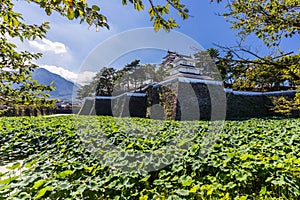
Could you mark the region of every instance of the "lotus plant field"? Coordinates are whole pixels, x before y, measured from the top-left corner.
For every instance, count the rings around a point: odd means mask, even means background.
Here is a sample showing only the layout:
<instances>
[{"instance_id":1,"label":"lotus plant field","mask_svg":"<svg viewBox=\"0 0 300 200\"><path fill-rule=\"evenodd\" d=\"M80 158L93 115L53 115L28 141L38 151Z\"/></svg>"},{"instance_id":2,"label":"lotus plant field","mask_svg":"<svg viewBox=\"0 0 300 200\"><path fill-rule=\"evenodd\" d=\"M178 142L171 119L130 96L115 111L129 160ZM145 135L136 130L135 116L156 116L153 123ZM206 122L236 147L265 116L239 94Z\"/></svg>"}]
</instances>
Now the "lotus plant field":
<instances>
[{"instance_id":1,"label":"lotus plant field","mask_svg":"<svg viewBox=\"0 0 300 200\"><path fill-rule=\"evenodd\" d=\"M0 172L0 199L136 199L144 200L151 199L295 199L300 199L300 119L252 119L240 121L217 121L213 122L203 121L164 121L134 118L120 118L93 116L61 116L59 117L22 117L0 118L0 166L6 166L6 170Z\"/></svg>"}]
</instances>

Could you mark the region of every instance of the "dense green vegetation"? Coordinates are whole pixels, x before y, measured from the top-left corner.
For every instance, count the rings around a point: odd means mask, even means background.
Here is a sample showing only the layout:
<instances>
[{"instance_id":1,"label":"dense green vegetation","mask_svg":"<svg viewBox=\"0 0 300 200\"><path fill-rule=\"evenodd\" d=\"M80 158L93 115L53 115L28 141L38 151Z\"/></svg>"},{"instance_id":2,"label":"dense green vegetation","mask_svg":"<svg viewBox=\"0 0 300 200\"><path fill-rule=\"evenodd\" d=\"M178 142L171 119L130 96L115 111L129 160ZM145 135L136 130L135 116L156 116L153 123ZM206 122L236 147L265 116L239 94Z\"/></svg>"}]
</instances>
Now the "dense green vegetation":
<instances>
[{"instance_id":1,"label":"dense green vegetation","mask_svg":"<svg viewBox=\"0 0 300 200\"><path fill-rule=\"evenodd\" d=\"M12 174L0 173L0 199L67 199L300 199L300 119L254 119L242 121L211 122L197 121L192 122L164 121L158 121L143 119L81 116L77 117L69 117L0 118L0 163L4 164L8 161L25 159L23 166L16 164L10 168L26 168L20 176ZM150 153L160 155L151 161L145 156L140 160L136 159L126 163L132 153ZM89 148L90 141L99 146L101 155ZM116 158L117 148L120 153L118 157L119 161L109 162L109 157ZM207 138L214 142L207 146ZM176 151L172 151L171 145L177 147ZM204 147L212 147L203 152ZM174 157L173 152L178 152ZM154 166L149 168L143 166Z\"/></svg>"}]
</instances>

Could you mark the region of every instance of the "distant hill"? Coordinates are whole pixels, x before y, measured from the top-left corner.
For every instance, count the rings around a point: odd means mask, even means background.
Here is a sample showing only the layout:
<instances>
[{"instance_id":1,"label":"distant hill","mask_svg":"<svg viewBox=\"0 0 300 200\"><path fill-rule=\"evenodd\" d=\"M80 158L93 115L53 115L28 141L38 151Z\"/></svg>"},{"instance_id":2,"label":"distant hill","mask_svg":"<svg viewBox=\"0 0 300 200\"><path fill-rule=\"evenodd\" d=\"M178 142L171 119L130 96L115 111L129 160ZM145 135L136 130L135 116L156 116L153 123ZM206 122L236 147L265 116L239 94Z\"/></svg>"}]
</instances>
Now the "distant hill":
<instances>
[{"instance_id":1,"label":"distant hill","mask_svg":"<svg viewBox=\"0 0 300 200\"><path fill-rule=\"evenodd\" d=\"M80 87L72 82L67 80L61 76L57 74L51 72L43 68L38 68L33 72L32 77L32 79L34 79L38 81L38 82L42 84L49 85L52 81L54 82L53 86L57 87L56 88L55 90L50 92L50 98L53 98L61 100L72 100L73 90L77 91Z\"/></svg>"}]
</instances>

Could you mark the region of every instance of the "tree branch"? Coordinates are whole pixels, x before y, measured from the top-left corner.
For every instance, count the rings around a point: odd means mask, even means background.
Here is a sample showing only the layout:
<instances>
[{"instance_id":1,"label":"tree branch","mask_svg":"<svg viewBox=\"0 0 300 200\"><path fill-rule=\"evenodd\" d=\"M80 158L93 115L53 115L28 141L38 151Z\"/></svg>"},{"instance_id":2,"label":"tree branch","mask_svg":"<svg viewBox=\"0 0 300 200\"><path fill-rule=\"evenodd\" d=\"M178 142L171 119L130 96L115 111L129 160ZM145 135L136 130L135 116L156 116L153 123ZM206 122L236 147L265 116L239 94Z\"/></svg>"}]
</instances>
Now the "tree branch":
<instances>
[{"instance_id":1,"label":"tree branch","mask_svg":"<svg viewBox=\"0 0 300 200\"><path fill-rule=\"evenodd\" d=\"M172 7L181 13L184 13L188 15L190 17L194 17L190 15L186 12L180 8L175 6L174 3L169 0L166 0Z\"/></svg>"},{"instance_id":2,"label":"tree branch","mask_svg":"<svg viewBox=\"0 0 300 200\"><path fill-rule=\"evenodd\" d=\"M238 59L234 59L218 58L219 59L228 60L228 61L230 60L234 62L246 64L248 63L257 64L266 64L275 66L280 67L285 67L288 65L284 65L277 62L275 61L286 56L293 54L295 52L289 52L275 57L269 56L268 59L264 57L262 57L255 53L240 46L234 47L229 47L223 46L216 44L212 44L214 45L221 49L225 52L230 52ZM249 54L258 59L256 60L252 60L246 59L239 54L238 55L237 51L241 51Z\"/></svg>"}]
</instances>

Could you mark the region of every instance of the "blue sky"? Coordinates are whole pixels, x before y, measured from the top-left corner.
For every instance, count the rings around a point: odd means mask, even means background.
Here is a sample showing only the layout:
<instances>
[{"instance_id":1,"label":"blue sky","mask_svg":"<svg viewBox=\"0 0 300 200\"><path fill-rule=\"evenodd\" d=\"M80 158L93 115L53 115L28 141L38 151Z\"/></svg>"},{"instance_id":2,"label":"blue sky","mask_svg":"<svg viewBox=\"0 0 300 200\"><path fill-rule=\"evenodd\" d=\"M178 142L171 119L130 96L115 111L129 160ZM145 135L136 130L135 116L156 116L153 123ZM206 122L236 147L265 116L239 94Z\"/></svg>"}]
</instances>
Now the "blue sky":
<instances>
[{"instance_id":1,"label":"blue sky","mask_svg":"<svg viewBox=\"0 0 300 200\"><path fill-rule=\"evenodd\" d=\"M153 63L161 61L161 56L170 48L175 48L180 53L192 54L194 50L192 50L191 46L203 47L205 49L213 47L213 43L230 46L235 45L238 40L235 31L230 30L230 24L223 18L216 15L224 10L224 3L219 4L213 3L211 5L210 0L203 0L183 1L189 9L192 16L187 20L183 21L173 11L173 15L181 27L176 29L171 34L167 36L170 39L164 39L166 33L162 31L155 33L153 29L148 28L146 34L138 34L125 38L117 36L127 36L123 34L136 29L138 30L152 26L147 11L138 12L134 10L132 5L122 6L121 0L89 0L87 3L100 5L102 14L107 15L110 30L102 29L97 33L94 27L89 28L88 24L79 24L78 20L71 21L54 13L49 17L36 5L23 0L15 2L15 7L17 11L22 13L26 22L31 23L41 23L45 21L49 21L51 27L45 40L39 40L32 42L27 41L23 43L16 41L20 48L36 52L42 52L44 57L36 62L42 66L51 71L59 74L70 80L83 84L90 80L95 73L105 63L109 63L118 68L127 63L136 56L143 63ZM291 49L297 52L300 36L296 36L292 39L283 42L282 48L287 50ZM253 37L250 37L247 44L253 47L260 52L267 53L267 50L262 43ZM131 48L131 52L120 51L120 55L116 53L120 50L119 43L123 46L130 45L134 43L141 43L136 46ZM143 45L145 40L149 41L156 44L152 49ZM90 63L91 57L96 50L98 56L94 57L94 61ZM107 60L110 54L114 54L114 59ZM111 46L109 47L102 48L105 43ZM180 34L186 37L181 38ZM193 41L196 45L192 45Z\"/></svg>"}]
</instances>

